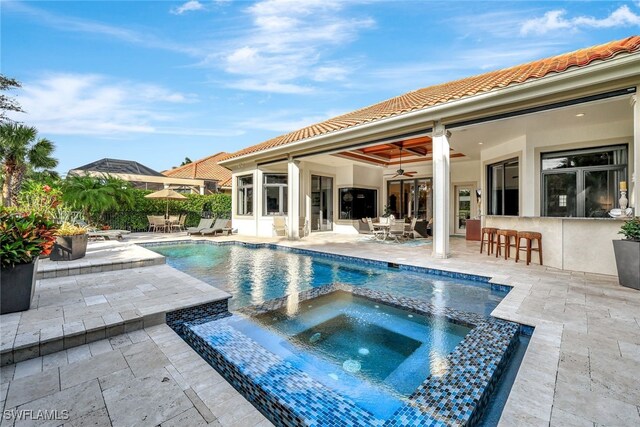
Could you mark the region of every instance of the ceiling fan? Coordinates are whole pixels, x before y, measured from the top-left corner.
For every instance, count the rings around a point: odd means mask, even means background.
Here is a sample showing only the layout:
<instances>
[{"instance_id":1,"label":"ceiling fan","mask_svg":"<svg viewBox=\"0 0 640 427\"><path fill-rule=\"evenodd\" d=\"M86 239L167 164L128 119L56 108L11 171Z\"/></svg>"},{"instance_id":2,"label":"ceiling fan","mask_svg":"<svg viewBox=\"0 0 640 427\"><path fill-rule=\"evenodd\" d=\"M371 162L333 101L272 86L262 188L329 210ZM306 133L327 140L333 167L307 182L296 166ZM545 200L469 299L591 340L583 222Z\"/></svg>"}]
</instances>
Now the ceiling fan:
<instances>
[{"instance_id":1,"label":"ceiling fan","mask_svg":"<svg viewBox=\"0 0 640 427\"><path fill-rule=\"evenodd\" d=\"M394 174L388 174L384 175L387 176L394 175L390 178L395 178L399 176L413 177L417 172L418 171L405 171L402 167L402 146L399 147L400 152L399 163L399 169L395 171L397 172Z\"/></svg>"}]
</instances>

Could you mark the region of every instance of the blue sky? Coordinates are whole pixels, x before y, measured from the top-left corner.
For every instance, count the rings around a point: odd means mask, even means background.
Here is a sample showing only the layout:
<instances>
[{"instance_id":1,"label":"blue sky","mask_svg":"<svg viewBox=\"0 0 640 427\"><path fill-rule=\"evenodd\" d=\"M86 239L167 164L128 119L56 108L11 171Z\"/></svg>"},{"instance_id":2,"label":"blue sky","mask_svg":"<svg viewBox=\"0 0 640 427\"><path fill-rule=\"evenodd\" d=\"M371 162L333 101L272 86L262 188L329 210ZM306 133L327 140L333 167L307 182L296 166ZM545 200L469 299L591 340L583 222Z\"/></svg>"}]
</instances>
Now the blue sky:
<instances>
[{"instance_id":1,"label":"blue sky","mask_svg":"<svg viewBox=\"0 0 640 427\"><path fill-rule=\"evenodd\" d=\"M190 0L186 1L1 1L1 72L23 82L23 89L15 93L27 113L13 117L39 129L40 135L55 141L60 172L105 157L133 159L160 171L178 165L185 156L195 159L221 151L233 151L318 121L371 104L414 89L640 33L640 2L462 2L290 0L236 1Z\"/></svg>"}]
</instances>

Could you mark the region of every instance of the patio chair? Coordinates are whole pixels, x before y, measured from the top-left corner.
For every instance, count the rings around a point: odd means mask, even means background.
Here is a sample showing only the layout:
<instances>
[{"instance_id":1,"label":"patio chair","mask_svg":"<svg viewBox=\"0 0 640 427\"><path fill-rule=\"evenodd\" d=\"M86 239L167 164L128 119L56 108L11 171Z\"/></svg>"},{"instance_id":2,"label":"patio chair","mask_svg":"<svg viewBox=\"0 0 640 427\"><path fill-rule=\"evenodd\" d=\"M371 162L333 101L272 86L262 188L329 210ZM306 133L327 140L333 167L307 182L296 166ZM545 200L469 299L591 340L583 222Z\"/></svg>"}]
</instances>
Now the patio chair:
<instances>
[{"instance_id":1,"label":"patio chair","mask_svg":"<svg viewBox=\"0 0 640 427\"><path fill-rule=\"evenodd\" d=\"M277 237L278 236L287 236L287 228L286 221L284 216L277 216L273 218L273 229Z\"/></svg>"},{"instance_id":2,"label":"patio chair","mask_svg":"<svg viewBox=\"0 0 640 427\"><path fill-rule=\"evenodd\" d=\"M405 238L405 223L402 221L395 221L390 224L388 233L390 237L395 238L393 239L397 242L401 241L399 240Z\"/></svg>"},{"instance_id":3,"label":"patio chair","mask_svg":"<svg viewBox=\"0 0 640 427\"><path fill-rule=\"evenodd\" d=\"M211 218L205 219L206 218L201 218L199 224L195 227L187 227L186 230L189 235L198 233L202 230L206 229L211 228L212 225L214 221L215 220Z\"/></svg>"},{"instance_id":4,"label":"patio chair","mask_svg":"<svg viewBox=\"0 0 640 427\"><path fill-rule=\"evenodd\" d=\"M181 231L184 229L184 225L186 220L186 214L182 214L184 215L176 216L174 222L173 217L170 217L170 225L172 232L175 228L177 231Z\"/></svg>"},{"instance_id":5,"label":"patio chair","mask_svg":"<svg viewBox=\"0 0 640 427\"><path fill-rule=\"evenodd\" d=\"M308 221L306 217L299 217L299 236L302 237L306 237L309 233L309 225Z\"/></svg>"},{"instance_id":6,"label":"patio chair","mask_svg":"<svg viewBox=\"0 0 640 427\"><path fill-rule=\"evenodd\" d=\"M166 224L163 216L155 216L151 215L153 216L147 216L149 222L149 226L148 231L155 232L159 230L165 231Z\"/></svg>"},{"instance_id":7,"label":"patio chair","mask_svg":"<svg viewBox=\"0 0 640 427\"><path fill-rule=\"evenodd\" d=\"M404 224L405 226L405 237L410 238L415 238L415 227L417 222L417 218L413 217L411 220L410 224Z\"/></svg>"},{"instance_id":8,"label":"patio chair","mask_svg":"<svg viewBox=\"0 0 640 427\"><path fill-rule=\"evenodd\" d=\"M376 229L372 222L371 218L366 218L367 224L370 232L375 240L386 240L387 235L386 230L382 229Z\"/></svg>"},{"instance_id":9,"label":"patio chair","mask_svg":"<svg viewBox=\"0 0 640 427\"><path fill-rule=\"evenodd\" d=\"M231 231L230 222L232 222L228 219L220 218L215 221L214 226L204 229L200 230L200 234L204 235L209 234L217 235L218 232L222 233L225 232L229 233Z\"/></svg>"}]
</instances>

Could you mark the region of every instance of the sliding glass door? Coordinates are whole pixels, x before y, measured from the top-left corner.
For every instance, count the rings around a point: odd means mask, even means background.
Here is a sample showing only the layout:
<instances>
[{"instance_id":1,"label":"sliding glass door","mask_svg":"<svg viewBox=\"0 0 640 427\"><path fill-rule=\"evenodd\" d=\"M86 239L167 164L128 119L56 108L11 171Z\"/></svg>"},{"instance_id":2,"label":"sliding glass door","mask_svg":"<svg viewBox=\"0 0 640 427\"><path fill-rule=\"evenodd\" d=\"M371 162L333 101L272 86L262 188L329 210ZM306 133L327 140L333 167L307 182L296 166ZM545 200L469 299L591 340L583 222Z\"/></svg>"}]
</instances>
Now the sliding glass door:
<instances>
[{"instance_id":1,"label":"sliding glass door","mask_svg":"<svg viewBox=\"0 0 640 427\"><path fill-rule=\"evenodd\" d=\"M397 218L411 218L415 217L421 220L429 220L432 216L432 202L431 179L406 179L388 181L387 187L388 191L387 205L390 212Z\"/></svg>"},{"instance_id":2,"label":"sliding glass door","mask_svg":"<svg viewBox=\"0 0 640 427\"><path fill-rule=\"evenodd\" d=\"M311 231L331 231L333 222L333 178L321 176L312 175L311 180L311 219L310 223Z\"/></svg>"}]
</instances>

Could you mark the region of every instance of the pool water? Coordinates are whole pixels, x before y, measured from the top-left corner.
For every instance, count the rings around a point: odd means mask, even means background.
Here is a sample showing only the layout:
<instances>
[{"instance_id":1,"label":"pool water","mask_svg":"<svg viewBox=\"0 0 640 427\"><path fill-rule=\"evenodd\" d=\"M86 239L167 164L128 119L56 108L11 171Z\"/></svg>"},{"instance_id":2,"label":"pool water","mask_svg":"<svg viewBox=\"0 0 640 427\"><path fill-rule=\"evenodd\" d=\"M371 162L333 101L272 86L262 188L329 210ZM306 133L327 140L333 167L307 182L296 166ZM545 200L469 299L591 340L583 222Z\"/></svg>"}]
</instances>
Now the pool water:
<instances>
[{"instance_id":1,"label":"pool water","mask_svg":"<svg viewBox=\"0 0 640 427\"><path fill-rule=\"evenodd\" d=\"M447 356L471 329L452 323L443 318L430 318L356 296L347 292L337 291L302 303L295 309L288 307L256 316L252 319L276 332L301 350L309 352L327 362L330 367L327 375L348 374L361 377L394 394L408 396L435 370L440 369Z\"/></svg>"},{"instance_id":2,"label":"pool water","mask_svg":"<svg viewBox=\"0 0 640 427\"><path fill-rule=\"evenodd\" d=\"M451 322L442 317L431 318L341 291L334 292L295 304L290 302L284 308L253 316L237 315L213 322L230 326L325 386L345 396L380 419L390 418L406 400L430 375L442 373L448 369L447 357L472 329ZM209 327L205 324L192 327L194 331Z\"/></svg>"},{"instance_id":3,"label":"pool water","mask_svg":"<svg viewBox=\"0 0 640 427\"><path fill-rule=\"evenodd\" d=\"M267 248L251 248L235 245L195 244L154 245L150 249L165 256L167 264L192 276L232 294L230 309L235 309L309 289L338 282L356 286L360 286L391 293L397 296L407 296L428 301L437 306L449 307L459 310L489 315L508 292L493 289L486 283L368 265L356 261L348 262L314 254L301 254Z\"/></svg>"}]
</instances>

